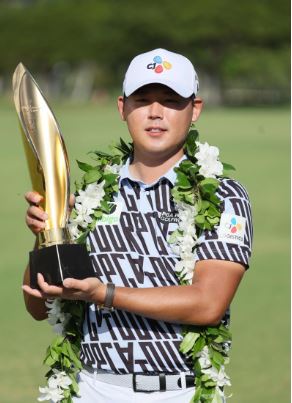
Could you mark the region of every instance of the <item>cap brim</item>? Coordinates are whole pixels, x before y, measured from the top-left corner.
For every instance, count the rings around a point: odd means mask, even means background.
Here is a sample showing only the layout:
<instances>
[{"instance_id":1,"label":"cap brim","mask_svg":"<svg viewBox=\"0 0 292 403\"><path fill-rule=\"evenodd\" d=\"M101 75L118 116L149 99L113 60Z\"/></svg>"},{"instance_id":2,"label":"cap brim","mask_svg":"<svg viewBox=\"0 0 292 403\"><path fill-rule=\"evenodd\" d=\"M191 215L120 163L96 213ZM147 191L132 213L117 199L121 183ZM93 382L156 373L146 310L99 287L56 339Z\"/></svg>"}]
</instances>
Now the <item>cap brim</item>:
<instances>
[{"instance_id":1,"label":"cap brim","mask_svg":"<svg viewBox=\"0 0 292 403\"><path fill-rule=\"evenodd\" d=\"M153 84L160 84L165 85L184 98L188 98L192 96L195 92L191 89L180 88L180 87L177 82L174 82L170 80L167 80L164 78L160 80L158 76L155 80L151 79L145 80L139 82L135 82L135 84L127 84L126 87L128 88L124 88L124 93L127 97L134 93L137 90L142 87L146 85Z\"/></svg>"}]
</instances>

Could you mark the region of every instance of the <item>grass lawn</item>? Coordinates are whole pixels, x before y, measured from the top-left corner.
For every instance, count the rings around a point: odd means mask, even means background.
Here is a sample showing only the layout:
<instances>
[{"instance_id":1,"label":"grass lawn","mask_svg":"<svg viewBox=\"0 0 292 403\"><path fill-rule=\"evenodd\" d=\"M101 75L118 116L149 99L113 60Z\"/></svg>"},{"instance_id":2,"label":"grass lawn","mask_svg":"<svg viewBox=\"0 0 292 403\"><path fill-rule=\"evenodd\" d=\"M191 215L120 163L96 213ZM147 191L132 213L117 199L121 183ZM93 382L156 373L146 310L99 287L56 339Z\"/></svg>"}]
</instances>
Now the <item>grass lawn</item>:
<instances>
[{"instance_id":1,"label":"grass lawn","mask_svg":"<svg viewBox=\"0 0 292 403\"><path fill-rule=\"evenodd\" d=\"M197 124L202 140L217 145L222 149L221 159L236 166L237 170L235 176L247 187L252 202L255 228L254 253L250 269L243 280L232 306L232 328L234 341L229 369L233 385L231 403L247 403L290 402L290 337L289 290L290 280L289 227L290 219L289 204L290 200L289 177L289 119L290 113L288 109L210 109L206 108ZM33 242L33 237L24 226L25 203L22 195L30 188L29 177L13 105L1 100L0 109L1 145L0 149L2 206L1 213L2 230L0 236L1 253L0 280L1 287L0 316L2 320L0 342L0 386L2 403L30 403L36 401L38 384L42 384L45 370L41 365L45 349L52 335L48 324L33 321L25 311L22 300L21 284L23 271ZM71 161L72 182L80 176L74 159L87 160L86 151L102 147L120 136L127 137L127 131L124 123L120 121L113 101L111 106L83 105L52 105L61 126Z\"/></svg>"}]
</instances>

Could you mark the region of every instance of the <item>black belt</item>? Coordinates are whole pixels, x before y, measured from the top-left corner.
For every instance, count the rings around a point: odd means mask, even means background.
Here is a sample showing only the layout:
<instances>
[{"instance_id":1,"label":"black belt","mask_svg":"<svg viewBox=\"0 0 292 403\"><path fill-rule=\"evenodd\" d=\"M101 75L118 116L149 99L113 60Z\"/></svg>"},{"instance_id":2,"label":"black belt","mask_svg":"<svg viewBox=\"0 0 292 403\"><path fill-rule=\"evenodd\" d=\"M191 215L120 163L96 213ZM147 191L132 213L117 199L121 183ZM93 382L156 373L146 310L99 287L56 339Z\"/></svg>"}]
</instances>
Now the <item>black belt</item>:
<instances>
[{"instance_id":1,"label":"black belt","mask_svg":"<svg viewBox=\"0 0 292 403\"><path fill-rule=\"evenodd\" d=\"M95 369L85 366L82 372L87 375L99 381L119 386L131 388L136 392L147 392L162 391L179 390L187 388L194 387L194 382L195 378L193 374L185 373L176 374L170 373L146 374L133 373L135 374L117 374Z\"/></svg>"}]
</instances>

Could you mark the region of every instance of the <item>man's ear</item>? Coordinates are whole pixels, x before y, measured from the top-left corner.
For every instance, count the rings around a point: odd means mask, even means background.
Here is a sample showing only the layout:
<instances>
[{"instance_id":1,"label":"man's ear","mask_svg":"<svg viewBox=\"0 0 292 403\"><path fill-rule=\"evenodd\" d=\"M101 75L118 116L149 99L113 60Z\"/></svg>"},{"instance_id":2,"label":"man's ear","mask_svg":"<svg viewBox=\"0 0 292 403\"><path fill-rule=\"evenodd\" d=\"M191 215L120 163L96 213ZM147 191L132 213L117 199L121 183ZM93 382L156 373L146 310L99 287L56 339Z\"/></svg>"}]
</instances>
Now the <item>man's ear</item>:
<instances>
[{"instance_id":1,"label":"man's ear","mask_svg":"<svg viewBox=\"0 0 292 403\"><path fill-rule=\"evenodd\" d=\"M120 116L123 121L125 121L124 110L124 108L125 100L123 96L119 96L117 100L117 105Z\"/></svg>"},{"instance_id":2,"label":"man's ear","mask_svg":"<svg viewBox=\"0 0 292 403\"><path fill-rule=\"evenodd\" d=\"M201 98L195 98L193 101L193 109L192 122L193 122L197 121L199 117L203 107L203 102Z\"/></svg>"}]
</instances>

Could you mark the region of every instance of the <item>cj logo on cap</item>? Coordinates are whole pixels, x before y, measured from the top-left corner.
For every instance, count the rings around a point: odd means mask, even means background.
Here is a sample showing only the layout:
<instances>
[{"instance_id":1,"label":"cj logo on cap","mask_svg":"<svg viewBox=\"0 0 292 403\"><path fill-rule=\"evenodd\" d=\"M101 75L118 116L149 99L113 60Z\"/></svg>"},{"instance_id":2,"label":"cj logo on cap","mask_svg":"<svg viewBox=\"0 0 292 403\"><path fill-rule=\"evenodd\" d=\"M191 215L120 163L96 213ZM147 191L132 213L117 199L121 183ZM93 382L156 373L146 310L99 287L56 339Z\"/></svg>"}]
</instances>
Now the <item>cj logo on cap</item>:
<instances>
[{"instance_id":1,"label":"cj logo on cap","mask_svg":"<svg viewBox=\"0 0 292 403\"><path fill-rule=\"evenodd\" d=\"M163 61L161 57L160 56L156 56L153 58L153 62L148 64L147 67L147 69L154 70L155 73L161 73L165 70L164 69L168 70L172 68L172 64L167 61Z\"/></svg>"},{"instance_id":2,"label":"cj logo on cap","mask_svg":"<svg viewBox=\"0 0 292 403\"><path fill-rule=\"evenodd\" d=\"M244 236L245 232L246 218L239 216L226 213L222 213L220 223L218 230L218 238L223 241L240 245L244 244Z\"/></svg>"}]
</instances>

